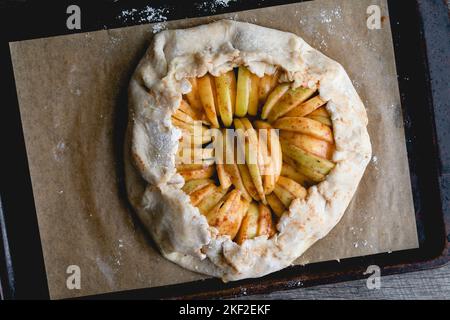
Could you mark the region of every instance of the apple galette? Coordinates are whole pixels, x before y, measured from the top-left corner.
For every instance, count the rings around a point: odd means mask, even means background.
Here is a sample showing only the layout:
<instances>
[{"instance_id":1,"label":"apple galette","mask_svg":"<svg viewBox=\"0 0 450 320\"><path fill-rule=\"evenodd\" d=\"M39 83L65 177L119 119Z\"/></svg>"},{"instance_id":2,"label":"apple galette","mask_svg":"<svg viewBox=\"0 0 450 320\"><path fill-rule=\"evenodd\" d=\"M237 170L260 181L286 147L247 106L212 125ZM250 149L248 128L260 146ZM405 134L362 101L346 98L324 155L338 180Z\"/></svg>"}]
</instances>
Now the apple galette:
<instances>
[{"instance_id":1,"label":"apple galette","mask_svg":"<svg viewBox=\"0 0 450 320\"><path fill-rule=\"evenodd\" d=\"M127 184L129 197L139 216L165 257L191 270L221 278L225 281L261 276L288 266L315 242L325 236L339 221L353 196L371 155L365 109L342 66L312 48L296 35L241 22L223 20L214 23L183 30L168 30L157 34L133 76L130 87L129 155L138 173L144 180L143 188L139 188L135 172L127 168Z\"/></svg>"}]
</instances>

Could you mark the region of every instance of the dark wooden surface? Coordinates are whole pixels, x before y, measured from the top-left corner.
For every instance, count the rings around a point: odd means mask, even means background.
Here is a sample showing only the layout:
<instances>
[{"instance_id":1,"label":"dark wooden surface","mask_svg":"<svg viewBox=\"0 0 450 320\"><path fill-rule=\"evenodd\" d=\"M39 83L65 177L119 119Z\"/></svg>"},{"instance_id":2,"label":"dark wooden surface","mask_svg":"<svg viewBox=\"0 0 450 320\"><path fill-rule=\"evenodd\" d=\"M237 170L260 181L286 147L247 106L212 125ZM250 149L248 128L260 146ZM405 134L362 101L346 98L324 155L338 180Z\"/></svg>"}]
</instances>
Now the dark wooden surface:
<instances>
[{"instance_id":1,"label":"dark wooden surface","mask_svg":"<svg viewBox=\"0 0 450 320\"><path fill-rule=\"evenodd\" d=\"M392 276L381 277L381 288L378 290L369 290L366 285L366 280L361 280L299 289L275 292L269 294L240 297L240 299L301 299L374 299L378 300L387 299L450 299L450 263L445 266L438 269L424 271Z\"/></svg>"}]
</instances>

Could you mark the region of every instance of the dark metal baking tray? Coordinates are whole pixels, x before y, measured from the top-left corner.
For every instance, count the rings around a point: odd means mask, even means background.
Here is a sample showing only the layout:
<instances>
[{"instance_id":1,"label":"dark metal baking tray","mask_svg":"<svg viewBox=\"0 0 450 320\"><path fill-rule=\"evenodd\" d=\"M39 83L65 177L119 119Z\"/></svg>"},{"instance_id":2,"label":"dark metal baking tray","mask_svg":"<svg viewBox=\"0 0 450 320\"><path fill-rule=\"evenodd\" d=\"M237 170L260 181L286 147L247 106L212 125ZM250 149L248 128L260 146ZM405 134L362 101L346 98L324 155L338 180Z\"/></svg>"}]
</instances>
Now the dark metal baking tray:
<instances>
[{"instance_id":1,"label":"dark metal baking tray","mask_svg":"<svg viewBox=\"0 0 450 320\"><path fill-rule=\"evenodd\" d=\"M94 298L138 298L199 298L232 297L350 280L362 278L367 266L374 264L380 266L382 275L401 273L439 267L449 262L450 218L450 102L448 86L450 78L448 63L450 56L449 37L450 29L447 11L444 0L417 0L401 1L389 0L389 12L392 28L404 119L411 178L420 248L416 249L322 263L291 267L262 278L246 280L225 284L215 279L161 287L113 293L89 297ZM0 246L0 291L2 299L25 299L29 298L48 299L49 295L32 192L8 43L12 41L71 33L65 25L67 1L56 2L17 0L0 2L0 63L2 67L0 93L2 104L0 120L1 139L0 176L0 235L2 242ZM83 8L83 32L124 26L123 22L113 18L124 9L145 7L146 3L142 1L105 1L69 1ZM193 3L169 1L152 1L152 7L168 6L172 8L169 20L213 14L201 9ZM225 8L217 7L214 13L223 13L297 2L287 1L238 0Z\"/></svg>"}]
</instances>

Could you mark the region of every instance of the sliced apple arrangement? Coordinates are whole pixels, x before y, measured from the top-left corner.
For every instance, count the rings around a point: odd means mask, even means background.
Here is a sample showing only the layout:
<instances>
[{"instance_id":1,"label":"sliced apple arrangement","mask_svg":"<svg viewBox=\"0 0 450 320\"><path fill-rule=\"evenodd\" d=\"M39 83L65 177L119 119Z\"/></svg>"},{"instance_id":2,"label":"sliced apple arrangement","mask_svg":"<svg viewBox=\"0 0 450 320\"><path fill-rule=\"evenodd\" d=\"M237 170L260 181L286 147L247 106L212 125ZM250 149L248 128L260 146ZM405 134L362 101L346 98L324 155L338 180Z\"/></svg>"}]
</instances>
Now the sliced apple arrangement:
<instances>
[{"instance_id":1,"label":"sliced apple arrangement","mask_svg":"<svg viewBox=\"0 0 450 320\"><path fill-rule=\"evenodd\" d=\"M325 107L326 103L318 94L318 90L302 87L294 88L292 83L280 82L280 71L261 78L252 73L244 65L216 77L209 74L199 78L189 78L193 90L183 96L179 107L172 116L172 123L182 131L177 158L177 172L186 180L182 190L190 197L191 203L205 216L210 226L215 227L220 235L226 235L239 244L249 239L264 235L270 238L276 233L275 223L287 211L294 200L306 198L308 187L323 181L336 164L331 160L335 147L330 116ZM236 134L228 134L232 128Z\"/></svg>"}]
</instances>

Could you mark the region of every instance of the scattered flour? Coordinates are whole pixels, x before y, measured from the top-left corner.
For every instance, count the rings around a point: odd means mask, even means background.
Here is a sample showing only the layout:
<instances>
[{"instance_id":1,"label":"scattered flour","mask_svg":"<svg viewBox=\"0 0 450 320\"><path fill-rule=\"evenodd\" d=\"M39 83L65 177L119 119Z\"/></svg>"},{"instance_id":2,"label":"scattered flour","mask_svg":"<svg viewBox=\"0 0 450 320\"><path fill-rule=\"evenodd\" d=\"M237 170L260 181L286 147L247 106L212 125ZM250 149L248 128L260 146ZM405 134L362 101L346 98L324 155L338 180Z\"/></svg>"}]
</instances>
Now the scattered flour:
<instances>
[{"instance_id":1,"label":"scattered flour","mask_svg":"<svg viewBox=\"0 0 450 320\"><path fill-rule=\"evenodd\" d=\"M293 280L292 281L288 281L286 286L290 288L294 288L303 286L303 283L301 281Z\"/></svg>"},{"instance_id":2,"label":"scattered flour","mask_svg":"<svg viewBox=\"0 0 450 320\"><path fill-rule=\"evenodd\" d=\"M166 27L165 23L163 23L159 22L161 23L157 23L152 26L152 32L155 34L160 32L166 29Z\"/></svg>"},{"instance_id":3,"label":"scattered flour","mask_svg":"<svg viewBox=\"0 0 450 320\"><path fill-rule=\"evenodd\" d=\"M120 239L118 239L117 244L117 248L113 254L111 258L113 263L114 264L112 268L113 268L114 272L118 272L120 269L122 265L122 253L124 249L124 240Z\"/></svg>"},{"instance_id":4,"label":"scattered flour","mask_svg":"<svg viewBox=\"0 0 450 320\"><path fill-rule=\"evenodd\" d=\"M77 95L75 96L80 96L81 94L81 90L78 88L74 88L70 90L72 94Z\"/></svg>"},{"instance_id":5,"label":"scattered flour","mask_svg":"<svg viewBox=\"0 0 450 320\"><path fill-rule=\"evenodd\" d=\"M239 18L239 16L236 12L235 14L228 16L228 19L234 20L238 20Z\"/></svg>"},{"instance_id":6,"label":"scattered flour","mask_svg":"<svg viewBox=\"0 0 450 320\"><path fill-rule=\"evenodd\" d=\"M123 10L117 18L125 22L136 22L138 23L167 21L167 13L169 12L168 8L154 8L150 6L146 6L145 8L141 9L135 9L135 8L127 10Z\"/></svg>"},{"instance_id":7,"label":"scattered flour","mask_svg":"<svg viewBox=\"0 0 450 320\"><path fill-rule=\"evenodd\" d=\"M324 8L318 11L316 15L305 16L300 13L295 15L305 34L311 36L311 45L321 51L327 52L330 44L328 39L340 39L344 46L348 44L359 48L363 48L368 51L374 52L378 52L378 47L371 42L370 38L366 36L362 37L358 37L355 35L348 32L346 23L344 17L347 15L339 5L332 8ZM317 24L321 25L321 32L317 32Z\"/></svg>"},{"instance_id":8,"label":"scattered flour","mask_svg":"<svg viewBox=\"0 0 450 320\"><path fill-rule=\"evenodd\" d=\"M341 7L337 6L337 7L330 10L323 9L321 10L319 15L322 23L330 23L337 19L342 19L342 11Z\"/></svg>"},{"instance_id":9,"label":"scattered flour","mask_svg":"<svg viewBox=\"0 0 450 320\"><path fill-rule=\"evenodd\" d=\"M53 156L56 161L60 161L62 160L67 147L66 148L66 143L63 141L61 141L54 147L53 152Z\"/></svg>"},{"instance_id":10,"label":"scattered flour","mask_svg":"<svg viewBox=\"0 0 450 320\"><path fill-rule=\"evenodd\" d=\"M109 38L111 46L115 47L115 46L119 45L122 40L122 38L123 37L119 36L110 35L110 38Z\"/></svg>"},{"instance_id":11,"label":"scattered flour","mask_svg":"<svg viewBox=\"0 0 450 320\"><path fill-rule=\"evenodd\" d=\"M107 282L111 287L113 286L115 281L114 278L114 272L109 264L105 262L99 257L96 258L96 263L99 270L103 275Z\"/></svg>"},{"instance_id":12,"label":"scattered flour","mask_svg":"<svg viewBox=\"0 0 450 320\"><path fill-rule=\"evenodd\" d=\"M208 0L203 2L195 4L197 8L198 9L204 12L209 13L215 13L218 9L226 7L228 7L231 2L235 2L237 0Z\"/></svg>"},{"instance_id":13,"label":"scattered flour","mask_svg":"<svg viewBox=\"0 0 450 320\"><path fill-rule=\"evenodd\" d=\"M77 66L77 65L74 64L70 66L68 77L68 86L71 94L73 94L77 96L80 96L82 92L79 88L79 75L80 71Z\"/></svg>"}]
</instances>

